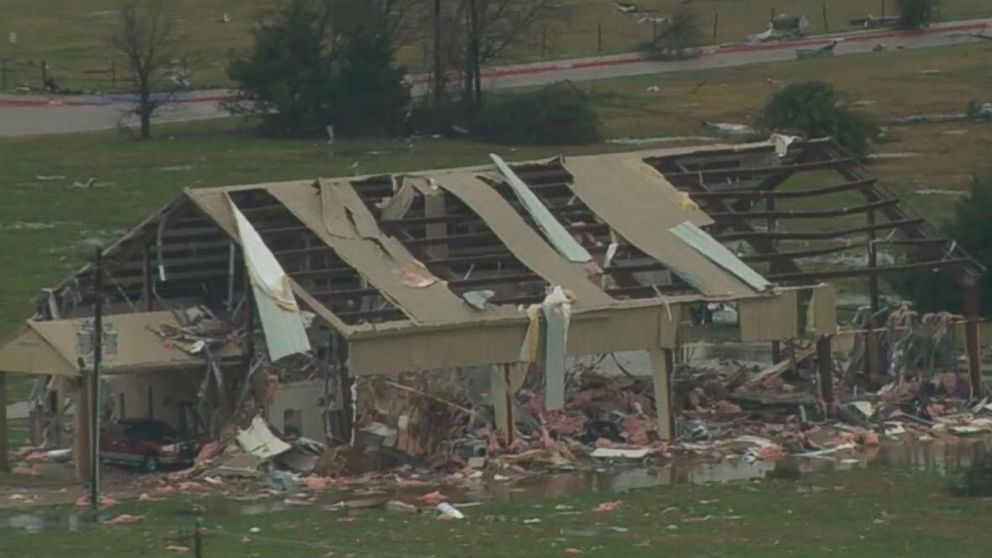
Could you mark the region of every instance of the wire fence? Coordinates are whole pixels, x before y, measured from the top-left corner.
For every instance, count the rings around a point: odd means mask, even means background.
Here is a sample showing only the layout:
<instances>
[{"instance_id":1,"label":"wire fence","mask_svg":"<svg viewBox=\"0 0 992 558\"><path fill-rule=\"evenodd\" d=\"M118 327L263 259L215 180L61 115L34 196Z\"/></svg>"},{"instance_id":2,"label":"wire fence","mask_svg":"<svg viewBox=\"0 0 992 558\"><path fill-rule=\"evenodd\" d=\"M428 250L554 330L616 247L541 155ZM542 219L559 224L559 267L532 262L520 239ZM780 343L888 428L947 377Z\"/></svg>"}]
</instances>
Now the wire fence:
<instances>
[{"instance_id":1,"label":"wire fence","mask_svg":"<svg viewBox=\"0 0 992 558\"><path fill-rule=\"evenodd\" d=\"M118 92L130 89L131 77L127 64L110 58L106 63L75 67L66 67L50 64L45 60L23 60L7 57L0 57L0 92L19 92L23 93L44 91L58 93ZM190 66L188 59L184 58L173 68L166 72L167 77L155 84L160 88L167 89L187 89L189 84Z\"/></svg>"},{"instance_id":2,"label":"wire fence","mask_svg":"<svg viewBox=\"0 0 992 558\"><path fill-rule=\"evenodd\" d=\"M568 22L567 28L543 27L537 30L534 36L506 53L504 63L534 62L544 60L635 52L656 40L665 29L666 18L653 10L645 13L622 14L607 18L586 18ZM121 92L129 89L129 76L126 60L108 50L104 62L97 60L86 63L28 59L14 51L0 52L0 92L37 92L42 91L72 93ZM720 3L712 10L696 9L700 43L706 44L734 43L746 40L749 33L762 31L760 24L764 17L774 18L783 12L773 7L759 17L752 14L745 22L737 12L724 13ZM874 20L867 20L860 26L850 10L835 9L830 2L806 0L802 3L808 34L833 33L863 29ZM973 10L946 1L934 19L941 21L992 18L992 9ZM161 86L181 89L189 79L191 67L187 56L168 72L170 76ZM223 86L226 79L220 66L213 64L208 67L199 66L192 69L199 81L207 80L213 86ZM408 69L415 74L429 66L429 46L425 43L422 49L414 47L414 60L408 60ZM875 0L865 3L872 6L876 16L889 16L890 21L879 24L891 26L895 0Z\"/></svg>"}]
</instances>

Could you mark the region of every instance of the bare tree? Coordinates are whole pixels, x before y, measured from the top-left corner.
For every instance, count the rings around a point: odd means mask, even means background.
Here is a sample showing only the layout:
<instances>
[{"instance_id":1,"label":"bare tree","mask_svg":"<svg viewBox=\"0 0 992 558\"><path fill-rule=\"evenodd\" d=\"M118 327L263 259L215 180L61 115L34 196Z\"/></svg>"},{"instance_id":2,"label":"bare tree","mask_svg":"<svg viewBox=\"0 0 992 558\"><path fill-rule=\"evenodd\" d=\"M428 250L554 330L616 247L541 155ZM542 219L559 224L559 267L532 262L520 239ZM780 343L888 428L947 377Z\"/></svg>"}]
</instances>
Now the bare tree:
<instances>
[{"instance_id":1,"label":"bare tree","mask_svg":"<svg viewBox=\"0 0 992 558\"><path fill-rule=\"evenodd\" d=\"M432 66L432 99L435 104L442 102L446 85L445 78L448 70L456 70L460 74L462 99L470 112L482 105L482 68L500 58L510 48L533 36L532 32L542 24L548 21L551 15L559 15L564 8L555 0L431 0Z\"/></svg>"},{"instance_id":2,"label":"bare tree","mask_svg":"<svg viewBox=\"0 0 992 558\"><path fill-rule=\"evenodd\" d=\"M478 108L482 101L482 89L481 82L483 66L496 60L513 45L518 44L560 8L555 0L462 0L464 23L466 38L464 47L463 96L470 110Z\"/></svg>"},{"instance_id":3,"label":"bare tree","mask_svg":"<svg viewBox=\"0 0 992 558\"><path fill-rule=\"evenodd\" d=\"M135 111L140 121L140 137L145 140L151 136L151 117L162 105L172 100L177 89L184 84L173 83L166 92L159 90L174 63L180 56L181 41L177 30L175 14L164 0L139 0L127 4L120 10L120 28L111 43L126 57L132 92L135 96Z\"/></svg>"}]
</instances>

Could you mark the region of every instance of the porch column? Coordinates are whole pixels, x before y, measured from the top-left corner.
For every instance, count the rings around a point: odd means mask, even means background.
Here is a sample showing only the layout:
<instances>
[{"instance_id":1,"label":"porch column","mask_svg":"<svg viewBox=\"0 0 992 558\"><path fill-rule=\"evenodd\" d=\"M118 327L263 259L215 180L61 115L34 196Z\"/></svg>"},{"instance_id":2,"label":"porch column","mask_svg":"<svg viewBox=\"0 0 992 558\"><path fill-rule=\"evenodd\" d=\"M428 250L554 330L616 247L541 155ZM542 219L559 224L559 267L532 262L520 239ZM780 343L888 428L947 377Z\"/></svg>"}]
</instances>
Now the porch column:
<instances>
[{"instance_id":1,"label":"porch column","mask_svg":"<svg viewBox=\"0 0 992 558\"><path fill-rule=\"evenodd\" d=\"M964 293L964 308L966 343L966 352L968 359L970 381L972 396L976 397L981 393L982 385L979 335L978 326L978 302L979 294L977 285L972 285L965 288Z\"/></svg>"},{"instance_id":2,"label":"porch column","mask_svg":"<svg viewBox=\"0 0 992 558\"><path fill-rule=\"evenodd\" d=\"M834 402L833 383L833 368L831 342L831 335L821 335L816 342L816 348L818 371L818 375L819 395L826 405L828 414L830 414Z\"/></svg>"},{"instance_id":3,"label":"porch column","mask_svg":"<svg viewBox=\"0 0 992 558\"><path fill-rule=\"evenodd\" d=\"M673 349L663 348L649 351L652 370L654 377L654 392L656 408L658 434L663 441L672 441L675 437L675 424L673 410L671 388L671 377L674 366L674 354Z\"/></svg>"}]
</instances>

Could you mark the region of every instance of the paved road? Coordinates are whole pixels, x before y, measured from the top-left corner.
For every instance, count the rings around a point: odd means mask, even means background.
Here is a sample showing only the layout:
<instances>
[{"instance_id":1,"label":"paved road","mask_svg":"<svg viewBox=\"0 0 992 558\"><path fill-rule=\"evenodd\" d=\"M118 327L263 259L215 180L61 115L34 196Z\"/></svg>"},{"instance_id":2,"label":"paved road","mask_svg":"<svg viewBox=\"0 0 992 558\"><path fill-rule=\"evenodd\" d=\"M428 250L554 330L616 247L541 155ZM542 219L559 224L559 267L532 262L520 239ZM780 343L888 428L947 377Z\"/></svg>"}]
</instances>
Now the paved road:
<instances>
[{"instance_id":1,"label":"paved road","mask_svg":"<svg viewBox=\"0 0 992 558\"><path fill-rule=\"evenodd\" d=\"M495 89L534 86L565 80L582 81L671 72L701 70L776 62L795 59L797 48L808 48L825 45L840 39L834 55L839 56L871 52L880 43L888 49L903 48L924 48L982 41L974 35L992 36L992 19L942 23L924 31L908 32L886 30L814 37L796 41L757 45L728 45L710 48L699 59L671 62L644 61L637 53L490 68L484 71L484 88ZM127 115L128 105L124 97L0 96L0 136L26 136L100 130L134 125L133 118ZM176 122L220 117L225 115L218 103L231 93L222 89L187 93L178 104L171 105L158 116L158 122ZM425 76L411 76L415 94L423 94Z\"/></svg>"}]
</instances>

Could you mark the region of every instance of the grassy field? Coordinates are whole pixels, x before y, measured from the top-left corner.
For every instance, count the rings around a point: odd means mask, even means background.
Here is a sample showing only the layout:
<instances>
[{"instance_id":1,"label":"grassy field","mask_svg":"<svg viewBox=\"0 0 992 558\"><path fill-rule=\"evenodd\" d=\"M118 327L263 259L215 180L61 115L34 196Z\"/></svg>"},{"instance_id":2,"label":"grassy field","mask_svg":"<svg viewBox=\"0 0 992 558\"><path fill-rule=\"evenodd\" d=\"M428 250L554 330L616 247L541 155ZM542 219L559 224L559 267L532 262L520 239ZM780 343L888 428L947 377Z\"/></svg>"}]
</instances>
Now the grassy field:
<instances>
[{"instance_id":1,"label":"grassy field","mask_svg":"<svg viewBox=\"0 0 992 558\"><path fill-rule=\"evenodd\" d=\"M16 31L18 44L0 43L0 56L14 60L8 64L8 88L23 84L36 87L41 83L41 62L47 62L52 76L64 87L81 90L106 90L115 88L109 70L114 63L122 77L122 58L109 47L108 38L114 33L117 23L116 11L124 0L76 0L58 9L36 0L3 0L3 32ZM522 40L501 62L531 61L546 58L570 57L631 51L653 36L652 24L638 22L639 17L618 12L612 0L571 0L561 3L557 14ZM194 87L205 88L227 84L224 70L230 49L245 48L250 39L248 31L258 9L269 4L268 0L175 0L188 50ZM813 32L850 30L849 19L869 14L880 15L883 0L830 0L826 26L822 14L823 0L695 0L686 4L697 12L707 43L739 42L751 33L763 30L771 13L807 14ZM992 6L985 0L942 0L942 19L992 16ZM426 68L422 43L416 42L400 50L400 59L414 72ZM660 17L687 3L680 0L643 0L637 3L645 8L656 9ZM895 11L895 0L885 0L889 15ZM714 16L719 14L715 37L713 33ZM228 23L222 22L225 13L231 17Z\"/></svg>"},{"instance_id":2,"label":"grassy field","mask_svg":"<svg viewBox=\"0 0 992 558\"><path fill-rule=\"evenodd\" d=\"M98 525L80 518L76 532L67 532L69 509L32 509L48 517L56 527L36 534L0 527L0 547L5 558L69 555L84 557L111 556L174 556L167 545L191 546L190 533L196 516L203 517L204 558L263 556L323 557L328 556L383 557L554 557L578 555L639 557L676 556L819 556L986 557L992 536L987 524L992 505L988 499L955 499L944 494L942 477L923 474L868 470L812 476L795 482L778 481L643 489L614 495L592 494L558 499L486 504L466 509L465 521L439 522L432 513L408 514L371 510L347 514L309 506L253 515L238 514L249 503L211 497L140 504L132 501L106 511L104 518L123 513L146 516L142 523L126 526ZM602 514L592 511L601 502L620 500L619 510ZM555 511L555 506L570 506L570 511ZM6 512L0 525L17 512Z\"/></svg>"},{"instance_id":3,"label":"grassy field","mask_svg":"<svg viewBox=\"0 0 992 558\"><path fill-rule=\"evenodd\" d=\"M468 140L404 139L344 139L332 146L313 140L264 139L254 136L243 122L229 120L159 127L156 139L141 143L115 132L0 140L0 157L5 163L0 183L0 269L4 269L0 290L0 336L31 314L31 300L42 286L52 285L81 264L95 246L109 241L186 187L231 184L313 176L334 176L474 164L486 161L488 152L496 151L513 160L563 153L584 153L635 148L612 144L565 148L554 146L519 148L487 145ZM713 134L701 125L702 120L752 122L766 98L785 82L828 76L852 99L866 102L864 109L884 120L919 112L960 112L969 98L983 98L992 87L992 46L974 45L939 49L890 52L803 63L794 62L717 71L637 77L582 84L593 94L607 137ZM992 125L957 123L893 128L877 151L920 153L918 157L880 161L871 168L913 207L936 222L947 216L974 173L991 167ZM12 400L24 396L24 382L12 380ZM73 188L73 183L96 179L93 188ZM940 69L940 73L920 73L924 69ZM927 194L931 189L948 193Z\"/></svg>"}]
</instances>

